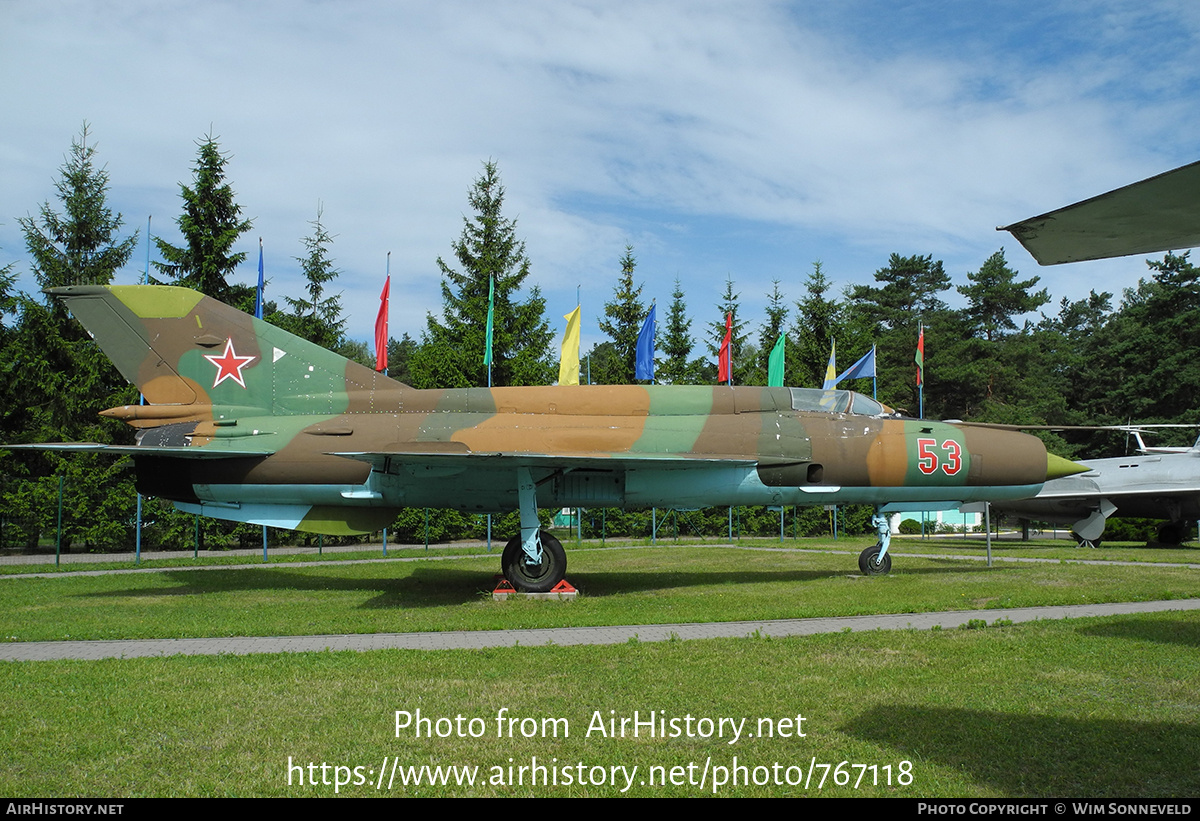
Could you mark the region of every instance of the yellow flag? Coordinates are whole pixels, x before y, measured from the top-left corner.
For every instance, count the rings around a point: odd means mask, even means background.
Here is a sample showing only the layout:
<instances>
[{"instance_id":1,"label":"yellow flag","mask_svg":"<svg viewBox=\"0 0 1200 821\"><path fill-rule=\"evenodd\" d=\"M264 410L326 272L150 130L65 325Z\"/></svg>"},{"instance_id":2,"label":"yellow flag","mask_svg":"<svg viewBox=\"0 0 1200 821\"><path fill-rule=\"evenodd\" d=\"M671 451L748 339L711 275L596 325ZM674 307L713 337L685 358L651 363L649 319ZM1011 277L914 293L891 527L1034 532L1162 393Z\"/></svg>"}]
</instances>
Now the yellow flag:
<instances>
[{"instance_id":1,"label":"yellow flag","mask_svg":"<svg viewBox=\"0 0 1200 821\"><path fill-rule=\"evenodd\" d=\"M560 368L558 385L579 385L579 360L581 307L577 306L575 310L564 316L567 324L561 347Z\"/></svg>"},{"instance_id":2,"label":"yellow flag","mask_svg":"<svg viewBox=\"0 0 1200 821\"><path fill-rule=\"evenodd\" d=\"M827 365L825 377L823 384L823 390L831 390L835 388L837 381L836 358L836 342L831 344L831 353Z\"/></svg>"}]
</instances>

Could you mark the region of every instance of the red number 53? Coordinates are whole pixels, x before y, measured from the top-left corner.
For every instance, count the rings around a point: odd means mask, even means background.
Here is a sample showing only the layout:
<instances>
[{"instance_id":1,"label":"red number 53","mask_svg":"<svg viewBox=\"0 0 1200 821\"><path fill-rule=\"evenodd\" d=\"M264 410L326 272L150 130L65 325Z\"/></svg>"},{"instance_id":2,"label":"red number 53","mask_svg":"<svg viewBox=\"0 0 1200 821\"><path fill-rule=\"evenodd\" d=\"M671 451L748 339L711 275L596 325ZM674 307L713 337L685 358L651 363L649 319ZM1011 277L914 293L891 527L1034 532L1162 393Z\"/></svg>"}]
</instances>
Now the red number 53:
<instances>
[{"instance_id":1,"label":"red number 53","mask_svg":"<svg viewBox=\"0 0 1200 821\"><path fill-rule=\"evenodd\" d=\"M945 453L944 460L940 459L937 450L939 446L936 439L928 438L917 438L918 461L918 468L924 475L932 475L938 470L940 461L941 470L948 475L953 475L958 473L962 468L961 445L953 439L944 440L939 447Z\"/></svg>"}]
</instances>

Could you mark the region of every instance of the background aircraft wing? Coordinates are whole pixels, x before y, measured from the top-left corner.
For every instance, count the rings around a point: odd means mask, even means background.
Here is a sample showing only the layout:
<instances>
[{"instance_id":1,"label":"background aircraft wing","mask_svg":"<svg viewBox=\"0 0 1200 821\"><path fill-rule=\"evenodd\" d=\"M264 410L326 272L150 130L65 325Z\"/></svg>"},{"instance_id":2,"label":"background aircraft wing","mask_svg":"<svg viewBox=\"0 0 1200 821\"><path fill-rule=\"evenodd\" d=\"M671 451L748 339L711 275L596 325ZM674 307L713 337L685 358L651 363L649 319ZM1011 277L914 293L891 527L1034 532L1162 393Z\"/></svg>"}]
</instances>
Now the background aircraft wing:
<instances>
[{"instance_id":1,"label":"background aircraft wing","mask_svg":"<svg viewBox=\"0 0 1200 821\"><path fill-rule=\"evenodd\" d=\"M1009 231L1041 265L1046 265L1200 247L1200 162L1196 162L1068 206L1000 228Z\"/></svg>"}]
</instances>

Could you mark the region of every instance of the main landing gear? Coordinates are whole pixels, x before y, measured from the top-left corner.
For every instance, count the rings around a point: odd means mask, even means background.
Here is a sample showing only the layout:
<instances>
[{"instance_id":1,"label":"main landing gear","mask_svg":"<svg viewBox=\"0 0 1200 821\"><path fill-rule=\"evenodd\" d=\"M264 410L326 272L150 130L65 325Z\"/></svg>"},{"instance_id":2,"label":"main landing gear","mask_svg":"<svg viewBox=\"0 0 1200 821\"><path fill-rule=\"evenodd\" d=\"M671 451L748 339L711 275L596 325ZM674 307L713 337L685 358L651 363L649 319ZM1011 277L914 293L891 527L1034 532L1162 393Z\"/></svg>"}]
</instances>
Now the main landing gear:
<instances>
[{"instance_id":1,"label":"main landing gear","mask_svg":"<svg viewBox=\"0 0 1200 821\"><path fill-rule=\"evenodd\" d=\"M548 592L565 577L566 561L565 551L558 539L545 531L539 531L538 536L540 543L540 558L536 561L532 559L523 548L522 537L515 536L507 542L502 555L502 568L505 576L515 589L526 592Z\"/></svg>"},{"instance_id":2,"label":"main landing gear","mask_svg":"<svg viewBox=\"0 0 1200 821\"><path fill-rule=\"evenodd\" d=\"M1158 527L1157 534L1157 540L1159 544L1167 545L1173 547L1181 545L1186 539L1189 534L1191 522L1170 521Z\"/></svg>"},{"instance_id":3,"label":"main landing gear","mask_svg":"<svg viewBox=\"0 0 1200 821\"><path fill-rule=\"evenodd\" d=\"M872 518L872 523L876 526L879 540L876 544L865 549L859 556L859 569L865 576L884 575L890 572L892 563L891 557L887 552L890 542L890 529L887 516L877 511Z\"/></svg>"},{"instance_id":4,"label":"main landing gear","mask_svg":"<svg viewBox=\"0 0 1200 821\"><path fill-rule=\"evenodd\" d=\"M502 555L502 569L505 576L515 589L526 592L548 592L564 578L566 571L566 555L560 541L550 534L540 530L536 504L536 487L528 467L517 467L518 499L522 532L508 541Z\"/></svg>"}]
</instances>

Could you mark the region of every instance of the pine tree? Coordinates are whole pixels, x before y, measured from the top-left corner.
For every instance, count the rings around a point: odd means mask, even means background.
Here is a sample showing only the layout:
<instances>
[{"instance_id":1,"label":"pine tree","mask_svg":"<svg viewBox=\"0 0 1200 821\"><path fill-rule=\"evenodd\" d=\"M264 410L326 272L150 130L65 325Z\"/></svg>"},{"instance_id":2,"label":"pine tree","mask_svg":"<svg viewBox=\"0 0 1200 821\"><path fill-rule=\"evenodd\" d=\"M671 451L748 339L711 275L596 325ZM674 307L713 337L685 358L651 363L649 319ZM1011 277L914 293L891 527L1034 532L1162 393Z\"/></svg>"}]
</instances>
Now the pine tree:
<instances>
[{"instance_id":1,"label":"pine tree","mask_svg":"<svg viewBox=\"0 0 1200 821\"><path fill-rule=\"evenodd\" d=\"M544 316L546 303L535 286L524 301L517 299L517 293L529 274L530 266L523 241L516 238L516 221L502 216L504 193L496 163L489 161L468 195L474 217L465 217L461 237L452 245L459 270L438 258L437 262L442 274L443 312L440 320L429 314L422 344L412 355L410 367L414 387L475 387L488 385L488 372L484 360L489 281L494 279L494 314L492 384L497 386L547 384L553 379L548 353L553 335Z\"/></svg>"},{"instance_id":2,"label":"pine tree","mask_svg":"<svg viewBox=\"0 0 1200 821\"><path fill-rule=\"evenodd\" d=\"M1017 272L1009 268L1002 248L985 261L978 272L967 274L970 285L957 287L957 291L968 299L967 316L975 323L988 342L996 341L1007 331L1016 330L1015 317L1034 312L1050 301L1049 294L1046 288L1036 292L1029 291L1041 280L1036 276L1024 281L1016 281Z\"/></svg>"},{"instance_id":3,"label":"pine tree","mask_svg":"<svg viewBox=\"0 0 1200 821\"><path fill-rule=\"evenodd\" d=\"M965 373L952 379L945 366L963 363L970 355L962 349L971 336L961 312L950 311L940 295L952 285L941 261L934 261L931 255L903 257L892 253L887 267L879 269L874 276L878 286L854 286L847 291L850 301L847 314L851 320L871 326L877 341L877 365L880 401L916 414L920 405L913 360L921 325L925 327L925 414L933 419L946 414L966 418L958 399L966 395L972 377Z\"/></svg>"},{"instance_id":4,"label":"pine tree","mask_svg":"<svg viewBox=\"0 0 1200 821\"><path fill-rule=\"evenodd\" d=\"M228 158L220 152L216 139L210 134L198 143L199 149L194 171L194 185L179 184L185 209L177 222L186 244L179 248L158 237L154 239L164 262L154 262L157 270L174 280L175 284L194 289L247 312L253 312L254 287L229 283L228 278L246 258L245 252L232 253L232 249L240 236L252 228L252 220L241 218L242 209L234 200L235 194L224 176Z\"/></svg>"},{"instance_id":5,"label":"pine tree","mask_svg":"<svg viewBox=\"0 0 1200 821\"><path fill-rule=\"evenodd\" d=\"M593 369L593 382L600 384L630 384L634 382L637 339L648 310L639 302L643 285L634 286L634 275L636 260L632 253L632 246L626 245L624 254L620 261L621 271L612 301L605 304L605 318L599 322L599 328L612 339L614 356L606 360L607 366L602 374Z\"/></svg>"},{"instance_id":6,"label":"pine tree","mask_svg":"<svg viewBox=\"0 0 1200 821\"><path fill-rule=\"evenodd\" d=\"M854 286L849 291L850 299L861 304L871 320L891 330L903 328L915 328L923 314L945 310L946 306L938 295L950 287L951 283L941 261L932 261L932 255L904 257L893 253L886 268L879 269L874 276L880 286Z\"/></svg>"}]
</instances>

